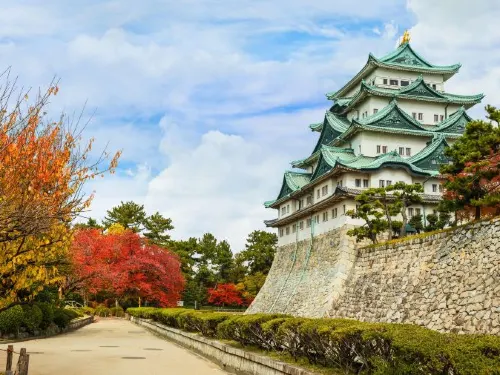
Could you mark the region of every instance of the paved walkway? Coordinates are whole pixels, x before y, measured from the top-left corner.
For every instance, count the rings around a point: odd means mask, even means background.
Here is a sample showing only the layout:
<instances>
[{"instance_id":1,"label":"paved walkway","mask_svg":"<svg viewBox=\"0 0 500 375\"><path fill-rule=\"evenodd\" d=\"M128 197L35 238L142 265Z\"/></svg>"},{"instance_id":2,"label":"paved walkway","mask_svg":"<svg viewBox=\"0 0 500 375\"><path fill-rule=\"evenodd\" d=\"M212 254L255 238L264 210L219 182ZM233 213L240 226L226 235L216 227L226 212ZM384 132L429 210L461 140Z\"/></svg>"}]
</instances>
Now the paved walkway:
<instances>
[{"instance_id":1,"label":"paved walkway","mask_svg":"<svg viewBox=\"0 0 500 375\"><path fill-rule=\"evenodd\" d=\"M30 355L29 375L158 375L162 374L183 375L227 374L216 365L170 342L155 336L143 328L124 320L112 320L104 319L75 331L50 338L34 340L13 344L16 351L25 346ZM5 369L5 352L0 351L0 372ZM0 349L6 349L8 345L0 345Z\"/></svg>"}]
</instances>

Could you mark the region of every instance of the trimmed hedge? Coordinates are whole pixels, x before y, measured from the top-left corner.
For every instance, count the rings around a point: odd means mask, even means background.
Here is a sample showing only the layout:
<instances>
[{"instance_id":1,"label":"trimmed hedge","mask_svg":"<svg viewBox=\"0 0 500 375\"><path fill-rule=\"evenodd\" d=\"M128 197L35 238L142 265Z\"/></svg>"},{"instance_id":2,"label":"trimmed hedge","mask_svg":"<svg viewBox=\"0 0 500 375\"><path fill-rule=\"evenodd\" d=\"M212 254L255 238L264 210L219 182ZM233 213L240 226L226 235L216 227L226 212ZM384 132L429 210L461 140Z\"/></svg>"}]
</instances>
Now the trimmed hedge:
<instances>
[{"instance_id":1,"label":"trimmed hedge","mask_svg":"<svg viewBox=\"0 0 500 375\"><path fill-rule=\"evenodd\" d=\"M348 319L317 319L297 318L276 314L239 315L227 313L203 312L180 309L130 308L127 311L131 316L154 320L171 327L197 332L205 336L235 341L244 346L251 346L264 350L288 354L296 360L305 358L312 364L338 369L347 374L365 374L380 375L384 374L405 375L415 374L456 375L500 375L500 336L443 334L416 325L360 322Z\"/></svg>"}]
</instances>

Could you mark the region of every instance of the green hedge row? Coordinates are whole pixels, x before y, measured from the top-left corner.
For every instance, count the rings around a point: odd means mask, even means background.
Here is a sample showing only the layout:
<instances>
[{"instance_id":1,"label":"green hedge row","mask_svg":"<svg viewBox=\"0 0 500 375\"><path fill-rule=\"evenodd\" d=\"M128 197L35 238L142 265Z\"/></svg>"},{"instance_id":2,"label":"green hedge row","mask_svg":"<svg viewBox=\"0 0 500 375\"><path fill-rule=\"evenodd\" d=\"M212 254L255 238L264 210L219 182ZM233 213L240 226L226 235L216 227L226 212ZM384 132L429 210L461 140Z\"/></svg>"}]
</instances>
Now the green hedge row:
<instances>
[{"instance_id":1,"label":"green hedge row","mask_svg":"<svg viewBox=\"0 0 500 375\"><path fill-rule=\"evenodd\" d=\"M18 334L21 329L33 335L36 331L42 331L47 329L51 324L55 324L60 328L65 328L71 320L84 315L76 311L69 309L58 308L48 303L41 302L31 305L16 305L4 311L0 312L0 335L13 334Z\"/></svg>"},{"instance_id":2,"label":"green hedge row","mask_svg":"<svg viewBox=\"0 0 500 375\"><path fill-rule=\"evenodd\" d=\"M237 315L229 313L199 312L181 309L130 308L127 311L131 316L155 320L168 326L194 332L198 332L205 336L235 341L244 346L252 346L268 351L287 353L296 359L305 358L312 364L343 370L347 374L386 374L403 375L407 374L472 375L500 375L500 336L442 334L416 325L373 323L362 322L346 319L311 319L269 314Z\"/></svg>"}]
</instances>

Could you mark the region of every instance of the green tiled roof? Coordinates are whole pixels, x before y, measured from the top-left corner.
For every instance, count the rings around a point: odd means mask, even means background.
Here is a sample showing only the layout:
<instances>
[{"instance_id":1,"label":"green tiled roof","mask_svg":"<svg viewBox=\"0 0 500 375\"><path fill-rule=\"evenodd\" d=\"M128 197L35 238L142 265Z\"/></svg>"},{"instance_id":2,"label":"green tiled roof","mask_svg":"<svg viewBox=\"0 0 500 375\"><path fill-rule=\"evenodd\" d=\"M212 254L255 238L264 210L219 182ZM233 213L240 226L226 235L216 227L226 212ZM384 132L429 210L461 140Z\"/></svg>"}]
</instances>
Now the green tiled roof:
<instances>
[{"instance_id":1,"label":"green tiled roof","mask_svg":"<svg viewBox=\"0 0 500 375\"><path fill-rule=\"evenodd\" d=\"M309 125L309 127L312 131L316 131L321 132L323 126L323 122L319 123L314 123Z\"/></svg>"},{"instance_id":2,"label":"green tiled roof","mask_svg":"<svg viewBox=\"0 0 500 375\"><path fill-rule=\"evenodd\" d=\"M310 182L311 174L307 173L298 172L292 171L286 171L284 175L283 180L282 187L278 196L275 201L269 201L265 203L271 205L279 201L288 196L292 193L298 190Z\"/></svg>"},{"instance_id":3,"label":"green tiled roof","mask_svg":"<svg viewBox=\"0 0 500 375\"><path fill-rule=\"evenodd\" d=\"M463 134L465 127L468 122L472 121L472 119L466 112L463 106L462 107L446 119L440 123L436 125L435 132L459 133Z\"/></svg>"},{"instance_id":4,"label":"green tiled roof","mask_svg":"<svg viewBox=\"0 0 500 375\"><path fill-rule=\"evenodd\" d=\"M331 99L339 99L361 81L365 77L378 67L381 67L393 70L400 70L432 74L438 74L443 75L446 80L458 71L461 65L457 64L445 66L434 65L428 62L415 52L411 47L409 43L405 43L392 52L380 58L376 58L373 54L369 54L368 60L364 67L347 83L338 91L326 94Z\"/></svg>"},{"instance_id":5,"label":"green tiled roof","mask_svg":"<svg viewBox=\"0 0 500 375\"><path fill-rule=\"evenodd\" d=\"M290 164L295 168L305 168L309 166L317 160L322 153L326 150L329 154L333 154L337 155L341 157L348 158L354 155L354 150L350 148L343 148L335 147L324 145L322 145L320 149L315 152L307 158L299 160L294 161Z\"/></svg>"},{"instance_id":6,"label":"green tiled roof","mask_svg":"<svg viewBox=\"0 0 500 375\"><path fill-rule=\"evenodd\" d=\"M420 168L428 169L432 170L439 171L441 165L450 163L448 162L451 160L444 155L444 151L449 145L445 138L442 134L437 134L433 140L425 148L415 155L408 159L408 161Z\"/></svg>"},{"instance_id":7,"label":"green tiled roof","mask_svg":"<svg viewBox=\"0 0 500 375\"><path fill-rule=\"evenodd\" d=\"M461 95L438 92L430 86L425 83L422 76L419 76L416 80L409 85L398 89L381 88L377 86L368 84L364 81L362 81L360 89L352 98L350 101L346 101L345 107L342 112L348 112L365 98L369 95L423 101L450 103L464 105L469 107L480 102L484 98L484 94L468 95Z\"/></svg>"},{"instance_id":8,"label":"green tiled roof","mask_svg":"<svg viewBox=\"0 0 500 375\"><path fill-rule=\"evenodd\" d=\"M330 144L333 140L339 136L348 129L349 123L346 118L338 116L328 111L325 113L325 118L321 127L321 134L314 148L313 153L319 150L322 145L326 145Z\"/></svg>"},{"instance_id":9,"label":"green tiled roof","mask_svg":"<svg viewBox=\"0 0 500 375\"><path fill-rule=\"evenodd\" d=\"M458 138L462 134L449 124L447 127L436 126L435 128L425 127L419 122L400 108L396 99L393 99L390 104L385 107L377 113L362 119L353 120L350 127L340 136L334 140L333 145L341 143L359 131L364 130L387 133L432 137L437 133L442 133L449 138Z\"/></svg>"}]
</instances>

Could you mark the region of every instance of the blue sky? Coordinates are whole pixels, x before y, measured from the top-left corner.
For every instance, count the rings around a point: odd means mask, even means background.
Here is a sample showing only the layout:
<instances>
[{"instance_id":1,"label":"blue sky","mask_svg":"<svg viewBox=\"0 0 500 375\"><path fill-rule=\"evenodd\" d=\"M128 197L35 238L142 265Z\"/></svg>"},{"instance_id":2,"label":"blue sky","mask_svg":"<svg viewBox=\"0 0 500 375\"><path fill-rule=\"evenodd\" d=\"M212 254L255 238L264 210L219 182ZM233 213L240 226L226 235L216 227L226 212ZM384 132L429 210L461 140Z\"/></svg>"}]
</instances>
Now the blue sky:
<instances>
[{"instance_id":1,"label":"blue sky","mask_svg":"<svg viewBox=\"0 0 500 375\"><path fill-rule=\"evenodd\" d=\"M275 212L263 209L262 202L274 198L279 190L283 173L290 161L309 155L318 136L308 130L308 124L321 121L328 104L324 94L337 89L363 66L369 52L380 56L392 50L404 29L410 29L413 46L427 59L438 64L463 63L463 69L447 85L447 91L459 93L486 93L485 103L497 104L500 75L499 31L495 26L500 14L500 5L494 0L476 0L473 7L465 0L358 1L252 0L193 0L177 1L143 0L12 1L0 0L0 67L10 67L23 87L46 87L54 75L61 78L60 93L51 106L52 113L80 111L86 101L86 117L95 112L85 134L96 137L97 150L109 143L109 150L123 149L123 154L118 173L87 185L87 191L96 193L90 216L102 218L107 210L121 201L132 200L145 205L148 212L159 212L172 218L175 228L172 236L178 239L210 232L229 241L234 251L242 250L248 232L263 228L262 220L274 217ZM484 116L479 106L471 112L477 117Z\"/></svg>"}]
</instances>

